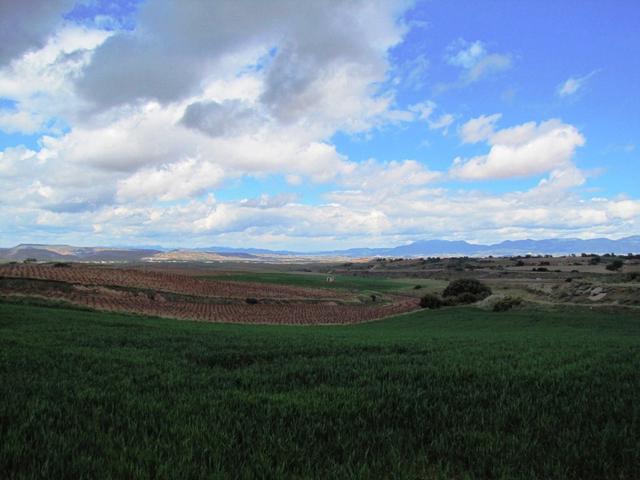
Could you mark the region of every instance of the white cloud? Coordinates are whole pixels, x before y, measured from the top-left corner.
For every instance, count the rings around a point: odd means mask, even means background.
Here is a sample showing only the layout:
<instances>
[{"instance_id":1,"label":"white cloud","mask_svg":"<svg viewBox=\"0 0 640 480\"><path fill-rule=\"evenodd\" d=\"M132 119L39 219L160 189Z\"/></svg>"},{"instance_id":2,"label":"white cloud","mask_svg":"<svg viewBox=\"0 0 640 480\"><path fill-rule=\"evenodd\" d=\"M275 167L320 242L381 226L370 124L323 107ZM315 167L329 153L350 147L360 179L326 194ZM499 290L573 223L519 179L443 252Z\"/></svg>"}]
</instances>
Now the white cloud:
<instances>
[{"instance_id":1,"label":"white cloud","mask_svg":"<svg viewBox=\"0 0 640 480\"><path fill-rule=\"evenodd\" d=\"M436 108L435 102L429 100L424 102L419 103L409 106L409 111L414 112L419 120L428 120Z\"/></svg>"},{"instance_id":2,"label":"white cloud","mask_svg":"<svg viewBox=\"0 0 640 480\"><path fill-rule=\"evenodd\" d=\"M22 111L0 110L0 130L9 133L20 133L33 134L39 131L42 123L42 119L35 117L31 112Z\"/></svg>"},{"instance_id":3,"label":"white cloud","mask_svg":"<svg viewBox=\"0 0 640 480\"><path fill-rule=\"evenodd\" d=\"M503 116L499 113L491 115L483 115L472 119L463 124L460 130L460 134L461 138L464 143L476 143L487 139L493 135L495 123Z\"/></svg>"},{"instance_id":4,"label":"white cloud","mask_svg":"<svg viewBox=\"0 0 640 480\"><path fill-rule=\"evenodd\" d=\"M56 121L71 122L85 106L75 93L74 82L81 74L83 69L89 62L94 49L109 37L110 33L71 25L65 25L45 42L42 47L36 50L32 50L15 59L0 69L0 96L14 101L16 105L13 111L4 113L1 127L6 131L31 134L43 130L56 128Z\"/></svg>"},{"instance_id":5,"label":"white cloud","mask_svg":"<svg viewBox=\"0 0 640 480\"><path fill-rule=\"evenodd\" d=\"M467 180L484 180L488 179L522 177L539 174L561 168L570 164L576 148L585 144L585 139L576 128L554 119L537 124L532 122L497 131L487 139L490 146L490 153L468 159L456 158L450 172L452 177Z\"/></svg>"},{"instance_id":6,"label":"white cloud","mask_svg":"<svg viewBox=\"0 0 640 480\"><path fill-rule=\"evenodd\" d=\"M455 117L453 114L445 113L440 114L438 118L434 118L433 115L437 107L436 103L430 100L410 105L408 109L413 115L416 120L423 120L427 122L429 129L434 130L442 129L444 134L446 135L448 131L448 127L455 121Z\"/></svg>"},{"instance_id":7,"label":"white cloud","mask_svg":"<svg viewBox=\"0 0 640 480\"><path fill-rule=\"evenodd\" d=\"M15 147L10 147L0 152L0 175L5 178L13 177L19 175L26 175L33 167L33 161L36 157L36 152L29 149L23 146L19 146Z\"/></svg>"},{"instance_id":8,"label":"white cloud","mask_svg":"<svg viewBox=\"0 0 640 480\"><path fill-rule=\"evenodd\" d=\"M353 188L363 191L372 191L389 193L409 187L421 186L435 181L442 175L438 172L431 171L419 162L412 160L381 162L371 159L367 161L352 165L352 169L336 179L341 186Z\"/></svg>"},{"instance_id":9,"label":"white cloud","mask_svg":"<svg viewBox=\"0 0 640 480\"><path fill-rule=\"evenodd\" d=\"M449 47L449 53L446 57L447 62L451 65L469 69L473 67L483 58L487 55L486 48L482 42L478 41L471 43L466 42L463 40L459 40Z\"/></svg>"},{"instance_id":10,"label":"white cloud","mask_svg":"<svg viewBox=\"0 0 640 480\"><path fill-rule=\"evenodd\" d=\"M394 100L397 85L422 86L429 63L424 54L396 69L389 50L401 41L406 30L400 17L409 2L330 0L313 3L217 1L204 10L198 2L159 0L143 4L134 31L101 31L97 25L116 25L106 20L86 29L47 14L35 37L0 53L0 97L11 99L11 108L0 111L0 130L40 134L39 148L14 147L1 152L0 237L27 241L107 243L161 243L186 246L224 244L326 249L328 244L395 244L424 236L492 240L501 237L572 235L636 232L640 222L640 202L632 199L583 199L572 192L586 182L586 175L572 163L573 154L585 139L575 127L554 120L495 131L500 114L478 117L462 125L459 136L467 143L487 141L487 154L458 161L448 173L464 180L546 174L536 186L527 191L493 195L477 192L447 190L435 183L445 175L416 160L353 162L331 142L337 131L365 138L378 128L414 121L445 134L457 118L429 100L399 110ZM493 52L483 42L459 42L448 50L447 63L462 70L457 86L464 86L512 66L512 56ZM218 201L213 192L243 178L283 178L287 183L282 189L238 201ZM320 203L303 201L313 182L323 183ZM60 11L62 3L54 1L48 4ZM15 32L0 28L5 38Z\"/></svg>"},{"instance_id":11,"label":"white cloud","mask_svg":"<svg viewBox=\"0 0 640 480\"><path fill-rule=\"evenodd\" d=\"M187 159L158 168L142 169L118 183L117 200L124 203L130 201L167 201L188 198L201 194L214 187L220 185L226 173L220 166L204 161L199 161L195 159Z\"/></svg>"},{"instance_id":12,"label":"white cloud","mask_svg":"<svg viewBox=\"0 0 640 480\"><path fill-rule=\"evenodd\" d=\"M433 130L442 129L445 136L448 132L448 128L455 120L455 116L451 114L442 114L436 119L432 120L428 120L429 129Z\"/></svg>"},{"instance_id":13,"label":"white cloud","mask_svg":"<svg viewBox=\"0 0 640 480\"><path fill-rule=\"evenodd\" d=\"M575 94L579 91L583 89L587 81L599 71L595 70L584 76L580 77L571 77L557 87L557 94L561 97L565 97L570 96Z\"/></svg>"},{"instance_id":14,"label":"white cloud","mask_svg":"<svg viewBox=\"0 0 640 480\"><path fill-rule=\"evenodd\" d=\"M477 81L486 76L495 73L511 68L512 62L510 55L500 54L491 54L486 56L479 61L472 67L470 68L466 77L466 82L471 83Z\"/></svg>"},{"instance_id":15,"label":"white cloud","mask_svg":"<svg viewBox=\"0 0 640 480\"><path fill-rule=\"evenodd\" d=\"M464 71L458 82L458 86L464 86L477 81L486 76L511 68L512 64L512 58L510 54L490 53L483 42L479 41L472 42L468 42L463 39L459 39L448 47L445 55L445 59L449 65L455 66L463 69Z\"/></svg>"}]
</instances>

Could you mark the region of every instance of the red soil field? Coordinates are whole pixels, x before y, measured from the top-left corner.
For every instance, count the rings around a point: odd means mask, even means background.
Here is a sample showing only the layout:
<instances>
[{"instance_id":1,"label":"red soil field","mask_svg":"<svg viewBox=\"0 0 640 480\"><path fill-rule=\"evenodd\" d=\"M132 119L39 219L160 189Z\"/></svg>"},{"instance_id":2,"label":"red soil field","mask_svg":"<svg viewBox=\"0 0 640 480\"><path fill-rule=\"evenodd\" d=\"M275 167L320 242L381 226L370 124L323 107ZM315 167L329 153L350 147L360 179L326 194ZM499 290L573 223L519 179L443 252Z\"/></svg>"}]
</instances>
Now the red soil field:
<instances>
[{"instance_id":1,"label":"red soil field","mask_svg":"<svg viewBox=\"0 0 640 480\"><path fill-rule=\"evenodd\" d=\"M130 269L103 268L91 266L77 266L62 268L44 265L16 265L0 266L0 278L11 279L35 280L32 285L27 282L21 286L14 283L0 288L0 293L12 295L35 295L40 297L53 298L99 310L137 313L156 316L216 322L263 324L293 324L298 325L359 323L417 309L417 298L392 295L385 295L386 303L361 303L350 294L331 290L242 282L204 280L174 273L152 272ZM39 285L38 281L64 282L56 286ZM247 297L257 299L259 303L251 304L246 302Z\"/></svg>"}]
</instances>

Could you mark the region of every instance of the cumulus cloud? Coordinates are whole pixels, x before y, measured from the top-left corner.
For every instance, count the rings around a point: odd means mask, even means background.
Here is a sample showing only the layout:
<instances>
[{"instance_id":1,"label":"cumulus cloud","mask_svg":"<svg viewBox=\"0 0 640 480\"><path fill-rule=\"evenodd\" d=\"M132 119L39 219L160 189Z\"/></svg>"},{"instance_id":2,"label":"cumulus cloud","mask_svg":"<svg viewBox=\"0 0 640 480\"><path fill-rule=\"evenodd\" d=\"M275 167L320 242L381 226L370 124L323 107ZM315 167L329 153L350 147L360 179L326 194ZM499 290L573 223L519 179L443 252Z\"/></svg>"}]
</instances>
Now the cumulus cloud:
<instances>
[{"instance_id":1,"label":"cumulus cloud","mask_svg":"<svg viewBox=\"0 0 640 480\"><path fill-rule=\"evenodd\" d=\"M205 9L195 3L164 0L142 6L134 31L103 31L66 23L39 48L16 59L0 71L0 95L13 100L17 108L0 112L0 129L25 133L48 133L40 138L39 160L44 164L30 176L51 196L41 207L63 211L111 202L117 204L185 200L222 185L225 180L244 175L283 174L291 183L326 182L345 175L355 167L328 141L336 131L361 132L386 123L413 120L413 113L393 109L393 93L377 91L388 70L387 50L400 41L405 30L398 17L406 5L392 1L364 2L329 2L302 7L284 0L271 3L222 1ZM76 178L71 186L57 171ZM83 179L89 179L99 186L92 191Z\"/></svg>"},{"instance_id":2,"label":"cumulus cloud","mask_svg":"<svg viewBox=\"0 0 640 480\"><path fill-rule=\"evenodd\" d=\"M463 124L460 130L460 137L464 143L475 143L486 140L492 136L494 132L495 123L500 119L502 115L498 113L499 114L487 115L483 115L472 119Z\"/></svg>"},{"instance_id":3,"label":"cumulus cloud","mask_svg":"<svg viewBox=\"0 0 640 480\"><path fill-rule=\"evenodd\" d=\"M430 61L422 54L395 69L392 50L407 32L401 18L409 2L332 0L305 3L277 0L270 2L224 0L210 3L159 0L142 4L133 29L119 30L118 20L96 19L88 23L59 22L67 2L13 2L8 16L0 16L0 24L10 18L25 18L25 5L34 5L33 36L20 30L1 29L10 45L0 52L0 97L10 99L0 111L0 130L38 134L37 147L10 147L0 153L0 237L32 241L77 243L79 237L91 243L157 243L195 245L225 244L326 249L328 243L389 245L428 235L450 238L493 240L495 236L585 235L634 232L640 224L640 202L631 198L585 199L573 193L588 180L572 161L574 152L586 140L576 128L556 120L497 130L498 113L468 120L459 130L463 143L487 143L487 154L457 160L448 173L452 177L471 180L545 174L530 190L496 195L473 191L449 191L438 182L447 175L429 168L429 159L354 161L337 148L333 138L338 131L367 140L377 129L417 121L424 129L446 133L457 118L428 99L404 108L395 103L397 86L421 87ZM511 55L492 52L485 43L458 41L447 52L447 62L461 71L457 86L465 86L511 66ZM231 202L216 199L217 190L244 178L285 180L282 192L266 183L264 194ZM306 193L321 183L311 203Z\"/></svg>"},{"instance_id":4,"label":"cumulus cloud","mask_svg":"<svg viewBox=\"0 0 640 480\"><path fill-rule=\"evenodd\" d=\"M440 172L431 171L418 161L412 160L381 162L371 159L364 162L352 165L350 170L337 179L340 185L365 191L387 192L401 190L408 187L420 186L433 182L441 176Z\"/></svg>"},{"instance_id":5,"label":"cumulus cloud","mask_svg":"<svg viewBox=\"0 0 640 480\"><path fill-rule=\"evenodd\" d=\"M63 13L73 5L73 0L31 0L27 1L0 1L0 65L20 56L27 51L41 47L46 41L49 35L54 32L61 22Z\"/></svg>"},{"instance_id":6,"label":"cumulus cloud","mask_svg":"<svg viewBox=\"0 0 640 480\"><path fill-rule=\"evenodd\" d=\"M15 105L10 111L1 112L0 128L9 132L17 132L30 134L38 131L55 129L61 119L63 123L73 122L84 107L83 101L77 97L74 88L74 83L90 60L93 50L110 36L108 32L71 25L66 25L49 37L41 48L29 51L21 56L17 57L0 69L0 97L11 99Z\"/></svg>"},{"instance_id":7,"label":"cumulus cloud","mask_svg":"<svg viewBox=\"0 0 640 480\"><path fill-rule=\"evenodd\" d=\"M576 148L585 144L585 138L577 129L556 119L552 119L538 124L531 122L514 127L500 130L492 134L487 140L490 149L488 153L468 159L456 158L450 172L451 177L466 180L481 180L520 177L530 176L547 172L564 167L570 164Z\"/></svg>"},{"instance_id":8,"label":"cumulus cloud","mask_svg":"<svg viewBox=\"0 0 640 480\"><path fill-rule=\"evenodd\" d=\"M213 101L195 102L187 107L181 121L185 126L199 130L213 137L242 134L258 129L265 120L250 106L244 104L238 100L227 100L221 103Z\"/></svg>"},{"instance_id":9,"label":"cumulus cloud","mask_svg":"<svg viewBox=\"0 0 640 480\"><path fill-rule=\"evenodd\" d=\"M21 133L32 134L37 132L41 129L42 120L29 112L12 110L0 110L0 130L9 133Z\"/></svg>"},{"instance_id":10,"label":"cumulus cloud","mask_svg":"<svg viewBox=\"0 0 640 480\"><path fill-rule=\"evenodd\" d=\"M187 159L158 168L142 169L118 183L117 198L120 202L137 201L167 201L188 198L201 194L214 187L218 186L225 176L224 170L219 166L210 162L204 162L193 159Z\"/></svg>"},{"instance_id":11,"label":"cumulus cloud","mask_svg":"<svg viewBox=\"0 0 640 480\"><path fill-rule=\"evenodd\" d=\"M102 106L110 106L142 99L155 99L164 103L178 100L197 93L202 87L203 79L221 74L232 66L244 66L251 58L266 74L263 102L278 116L285 120L299 110L313 108L313 101L326 102L326 93L319 87L318 82L338 82L350 74L355 96L362 95L356 90L383 78L387 67L385 51L400 40L404 30L396 20L403 7L395 2L383 0L372 2L328 1L305 4L279 0L270 2L221 0L203 8L200 3L161 0L141 6L137 20L138 28L132 32L123 32L112 37L99 48L79 84L80 89L89 99Z\"/></svg>"}]
</instances>

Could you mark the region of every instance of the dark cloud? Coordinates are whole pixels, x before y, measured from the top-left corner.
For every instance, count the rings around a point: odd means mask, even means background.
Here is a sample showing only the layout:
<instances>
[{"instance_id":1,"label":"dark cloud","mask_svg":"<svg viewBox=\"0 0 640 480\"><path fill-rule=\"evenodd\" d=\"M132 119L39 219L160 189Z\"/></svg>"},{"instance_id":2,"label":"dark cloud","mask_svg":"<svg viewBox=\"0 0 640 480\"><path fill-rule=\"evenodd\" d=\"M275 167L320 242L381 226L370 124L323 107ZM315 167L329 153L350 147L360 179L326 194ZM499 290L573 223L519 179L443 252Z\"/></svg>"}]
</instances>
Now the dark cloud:
<instances>
[{"instance_id":1,"label":"dark cloud","mask_svg":"<svg viewBox=\"0 0 640 480\"><path fill-rule=\"evenodd\" d=\"M402 9L393 2L384 0L375 2L336 0L301 2L290 0L252 0L239 2L234 0L202 1L187 1L157 0L143 5L139 12L136 31L116 34L98 48L78 84L79 91L100 109L143 99L155 99L165 103L181 99L197 92L206 78L220 69L223 60L248 48L277 48L276 59L260 67L267 69L267 83L263 98L265 105L278 116L285 116L283 112L291 112L300 96L308 100L307 89L314 79L332 69L336 61L385 68L384 50L389 46L389 37L397 33L394 15ZM390 23L370 25L367 18L388 19Z\"/></svg>"},{"instance_id":2,"label":"dark cloud","mask_svg":"<svg viewBox=\"0 0 640 480\"><path fill-rule=\"evenodd\" d=\"M258 127L263 120L253 108L246 106L241 102L236 100L229 100L219 103L214 101L202 102L197 102L188 106L181 121L182 124L190 128L198 130L212 137L235 135L250 131Z\"/></svg>"},{"instance_id":3,"label":"dark cloud","mask_svg":"<svg viewBox=\"0 0 640 480\"><path fill-rule=\"evenodd\" d=\"M49 36L61 22L64 13L73 6L73 0L0 0L0 66L5 64L29 50L41 47Z\"/></svg>"}]
</instances>

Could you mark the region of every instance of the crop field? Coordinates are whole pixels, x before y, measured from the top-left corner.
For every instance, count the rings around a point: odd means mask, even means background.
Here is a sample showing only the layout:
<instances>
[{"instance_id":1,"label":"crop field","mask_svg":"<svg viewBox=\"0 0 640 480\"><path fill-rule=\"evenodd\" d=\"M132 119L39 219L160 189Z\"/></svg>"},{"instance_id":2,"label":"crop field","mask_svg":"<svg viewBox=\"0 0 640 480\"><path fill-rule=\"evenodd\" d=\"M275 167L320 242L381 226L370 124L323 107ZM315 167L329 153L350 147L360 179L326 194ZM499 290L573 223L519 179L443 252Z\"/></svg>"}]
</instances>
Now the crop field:
<instances>
[{"instance_id":1,"label":"crop field","mask_svg":"<svg viewBox=\"0 0 640 480\"><path fill-rule=\"evenodd\" d=\"M634 312L577 309L528 309L498 313L468 307L418 312L378 322L350 326L308 327L229 325L0 303L0 477L5 478L555 478L637 478L640 462L640 319Z\"/></svg>"},{"instance_id":2,"label":"crop field","mask_svg":"<svg viewBox=\"0 0 640 480\"><path fill-rule=\"evenodd\" d=\"M123 312L215 322L285 324L343 324L364 322L414 310L419 306L416 296L376 293L357 291L353 292L267 283L205 279L173 273L116 268L103 268L77 265L59 268L52 265L0 265L0 295L41 297L63 301L97 310ZM369 280L367 286L379 284L389 290L387 282L402 287L403 283L381 280Z\"/></svg>"},{"instance_id":3,"label":"crop field","mask_svg":"<svg viewBox=\"0 0 640 480\"><path fill-rule=\"evenodd\" d=\"M91 266L76 265L65 268L57 268L51 265L23 265L17 264L0 266L0 276L14 278L27 278L57 281L73 284L103 286L115 286L154 290L209 297L242 298L249 296L263 296L273 298L292 298L301 297L328 298L335 297L335 293L320 289L312 290L281 285L272 285L268 286L246 282L239 283L231 281L204 280L178 274L152 271L144 271L127 268L103 268Z\"/></svg>"},{"instance_id":4,"label":"crop field","mask_svg":"<svg viewBox=\"0 0 640 480\"><path fill-rule=\"evenodd\" d=\"M435 286L444 288L446 282L423 279L418 280L406 279L394 279L361 277L350 275L338 275L311 273L283 273L261 272L230 273L205 276L201 277L216 280L255 282L313 288L364 291L391 292L405 291L410 294L416 285L420 285L421 289ZM330 278L334 281L328 282L326 279Z\"/></svg>"}]
</instances>

